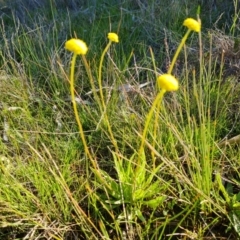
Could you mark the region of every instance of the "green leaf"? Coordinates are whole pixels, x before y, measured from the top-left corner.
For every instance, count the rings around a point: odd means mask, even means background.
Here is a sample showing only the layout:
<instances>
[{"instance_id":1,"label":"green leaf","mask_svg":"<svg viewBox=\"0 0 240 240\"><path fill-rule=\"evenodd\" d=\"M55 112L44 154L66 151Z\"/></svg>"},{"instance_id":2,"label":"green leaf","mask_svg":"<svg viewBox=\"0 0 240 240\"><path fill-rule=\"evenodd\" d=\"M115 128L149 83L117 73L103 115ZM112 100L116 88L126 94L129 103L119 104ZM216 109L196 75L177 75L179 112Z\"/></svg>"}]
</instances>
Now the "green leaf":
<instances>
[{"instance_id":1,"label":"green leaf","mask_svg":"<svg viewBox=\"0 0 240 240\"><path fill-rule=\"evenodd\" d=\"M145 153L143 152L141 157L141 161L140 165L137 165L135 169L136 169L135 172L135 180L136 180L135 182L137 186L142 186L142 185L146 180L146 160Z\"/></svg>"},{"instance_id":2,"label":"green leaf","mask_svg":"<svg viewBox=\"0 0 240 240\"><path fill-rule=\"evenodd\" d=\"M129 160L125 160L127 166L126 169L126 175L128 176L129 182L133 182L133 179L135 176L134 170L135 166L134 162L135 154L133 154Z\"/></svg>"},{"instance_id":3,"label":"green leaf","mask_svg":"<svg viewBox=\"0 0 240 240\"><path fill-rule=\"evenodd\" d=\"M133 201L133 185L128 183L124 183L119 187L122 187L122 191L123 195L122 197L124 200L124 202L127 202L132 203Z\"/></svg>"},{"instance_id":4,"label":"green leaf","mask_svg":"<svg viewBox=\"0 0 240 240\"><path fill-rule=\"evenodd\" d=\"M135 214L142 222L146 222L146 220L142 214L142 213L139 209L135 209Z\"/></svg>"},{"instance_id":5,"label":"green leaf","mask_svg":"<svg viewBox=\"0 0 240 240\"><path fill-rule=\"evenodd\" d=\"M110 195L118 199L122 196L121 195L119 184L116 181L116 180L109 176L109 174L104 171L100 169L97 170L93 169L92 170L95 174L96 180L97 178L98 187L104 190L107 190L109 195ZM95 172L98 171L98 173Z\"/></svg>"},{"instance_id":6,"label":"green leaf","mask_svg":"<svg viewBox=\"0 0 240 240\"><path fill-rule=\"evenodd\" d=\"M156 175L156 174L159 170L161 168L162 164L161 164L156 168L154 169L148 177L147 181L146 179L146 184L149 185L150 185L153 179Z\"/></svg>"},{"instance_id":7,"label":"green leaf","mask_svg":"<svg viewBox=\"0 0 240 240\"><path fill-rule=\"evenodd\" d=\"M233 212L232 214L231 212L231 217L233 226L235 230L239 237L240 237L240 220L238 216Z\"/></svg>"},{"instance_id":8,"label":"green leaf","mask_svg":"<svg viewBox=\"0 0 240 240\"><path fill-rule=\"evenodd\" d=\"M240 202L240 193L239 191L236 195L235 193L236 199L236 201Z\"/></svg>"},{"instance_id":9,"label":"green leaf","mask_svg":"<svg viewBox=\"0 0 240 240\"><path fill-rule=\"evenodd\" d=\"M112 200L105 200L106 203L113 205L122 205L123 203L123 201L121 199L116 201Z\"/></svg>"},{"instance_id":10,"label":"green leaf","mask_svg":"<svg viewBox=\"0 0 240 240\"><path fill-rule=\"evenodd\" d=\"M128 168L124 168L123 164L125 160L117 158L117 156L113 153L114 162L115 164L115 168L117 172L119 181L123 183L126 182L126 183L130 181L132 178L132 172L131 168L127 167Z\"/></svg>"},{"instance_id":11,"label":"green leaf","mask_svg":"<svg viewBox=\"0 0 240 240\"><path fill-rule=\"evenodd\" d=\"M162 204L166 199L168 197L164 196L159 196L154 199L148 200L149 201L144 201L143 204L154 209L161 205L162 205Z\"/></svg>"},{"instance_id":12,"label":"green leaf","mask_svg":"<svg viewBox=\"0 0 240 240\"><path fill-rule=\"evenodd\" d=\"M133 194L133 201L136 202L138 200L143 200L145 198L145 194L146 194L145 190L141 189L138 189L134 191Z\"/></svg>"},{"instance_id":13,"label":"green leaf","mask_svg":"<svg viewBox=\"0 0 240 240\"><path fill-rule=\"evenodd\" d=\"M161 188L161 184L160 181L155 181L155 182L148 186L145 190L145 198L150 198L154 196L159 194L161 190L164 190Z\"/></svg>"}]
</instances>

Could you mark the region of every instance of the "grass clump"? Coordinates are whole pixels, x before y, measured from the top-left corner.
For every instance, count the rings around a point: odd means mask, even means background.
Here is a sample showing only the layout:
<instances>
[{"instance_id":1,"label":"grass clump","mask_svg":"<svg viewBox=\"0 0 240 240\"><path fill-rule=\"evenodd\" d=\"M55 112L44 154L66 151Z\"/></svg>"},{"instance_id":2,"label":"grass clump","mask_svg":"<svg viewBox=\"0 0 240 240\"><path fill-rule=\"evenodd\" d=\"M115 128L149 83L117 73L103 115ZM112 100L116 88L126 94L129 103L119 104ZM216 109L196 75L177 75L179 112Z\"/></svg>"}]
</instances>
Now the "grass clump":
<instances>
[{"instance_id":1,"label":"grass clump","mask_svg":"<svg viewBox=\"0 0 240 240\"><path fill-rule=\"evenodd\" d=\"M181 42L183 27L178 23L185 19L186 13L194 12L187 0L185 7L172 9L178 19L170 28L166 21L168 14L162 10L162 17L152 19L150 14L158 11L157 1L150 1L145 5L139 1L116 3L112 8L99 0L94 6L84 6L87 10L91 7L100 10L91 12L91 19L82 19L84 23L79 27L80 14L89 14L77 8L77 2L73 1L67 12L55 0L46 13L37 15L29 8L25 24L15 15L7 25L3 20L1 26L1 76L0 83L1 99L0 128L1 132L0 147L0 238L5 239L219 239L239 239L239 201L239 98L240 88L236 74L228 73L233 54L237 31L235 27L234 36L221 33L228 49L222 52L214 39L216 32L211 30L207 36L204 26L201 32L199 21L189 19L183 23L189 29ZM87 42L87 46L81 42L80 47L86 47L84 51L76 52L75 43L63 46L70 39L75 39L79 37ZM165 33L160 35L157 26L165 27ZM143 28L135 27L139 20L145 23ZM170 64L163 67L162 61L167 59ZM173 1L165 7L170 12ZM70 53L66 49L74 52L72 62Z\"/></svg>"}]
</instances>

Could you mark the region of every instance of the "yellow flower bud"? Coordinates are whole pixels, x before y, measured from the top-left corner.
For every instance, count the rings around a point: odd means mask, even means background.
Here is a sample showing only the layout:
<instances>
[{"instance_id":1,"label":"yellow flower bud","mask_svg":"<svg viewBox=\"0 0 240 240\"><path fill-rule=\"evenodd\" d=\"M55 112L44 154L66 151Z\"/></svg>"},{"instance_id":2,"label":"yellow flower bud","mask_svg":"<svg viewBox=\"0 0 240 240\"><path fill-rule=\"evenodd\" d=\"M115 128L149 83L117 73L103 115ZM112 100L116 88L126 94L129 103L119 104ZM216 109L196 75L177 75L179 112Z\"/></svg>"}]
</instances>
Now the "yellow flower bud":
<instances>
[{"instance_id":1,"label":"yellow flower bud","mask_svg":"<svg viewBox=\"0 0 240 240\"><path fill-rule=\"evenodd\" d=\"M157 82L160 88L165 90L166 91L174 91L178 90L179 86L178 80L173 76L170 74L164 74L162 75L157 78Z\"/></svg>"},{"instance_id":2,"label":"yellow flower bud","mask_svg":"<svg viewBox=\"0 0 240 240\"><path fill-rule=\"evenodd\" d=\"M79 39L75 39L73 38L69 40L65 43L65 49L69 50L70 51L76 53L74 54L85 55L87 53L88 49L88 48L85 42Z\"/></svg>"},{"instance_id":3,"label":"yellow flower bud","mask_svg":"<svg viewBox=\"0 0 240 240\"><path fill-rule=\"evenodd\" d=\"M118 43L119 42L119 38L117 34L115 33L110 32L109 34L108 32L108 38L110 41Z\"/></svg>"},{"instance_id":4,"label":"yellow flower bud","mask_svg":"<svg viewBox=\"0 0 240 240\"><path fill-rule=\"evenodd\" d=\"M192 18L187 18L186 20L185 18L185 22L184 20L183 26L186 26L187 28L196 32L199 32L201 29L201 24L196 20Z\"/></svg>"}]
</instances>

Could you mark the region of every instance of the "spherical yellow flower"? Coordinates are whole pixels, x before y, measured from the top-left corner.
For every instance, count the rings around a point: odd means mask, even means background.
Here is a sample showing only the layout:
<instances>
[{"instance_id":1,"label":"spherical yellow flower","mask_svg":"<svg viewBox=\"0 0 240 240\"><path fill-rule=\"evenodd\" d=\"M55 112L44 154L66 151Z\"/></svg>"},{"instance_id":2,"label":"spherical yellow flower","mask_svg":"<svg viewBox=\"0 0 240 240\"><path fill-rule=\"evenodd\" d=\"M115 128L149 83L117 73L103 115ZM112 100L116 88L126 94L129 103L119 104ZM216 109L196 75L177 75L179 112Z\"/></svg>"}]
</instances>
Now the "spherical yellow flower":
<instances>
[{"instance_id":1,"label":"spherical yellow flower","mask_svg":"<svg viewBox=\"0 0 240 240\"><path fill-rule=\"evenodd\" d=\"M119 38L117 34L115 33L110 32L109 34L108 32L108 38L110 41L118 43L119 42Z\"/></svg>"},{"instance_id":2,"label":"spherical yellow flower","mask_svg":"<svg viewBox=\"0 0 240 240\"><path fill-rule=\"evenodd\" d=\"M189 18L185 19L185 20L183 24L185 26L191 30L196 31L194 32L199 32L201 29L201 24L196 20L192 18Z\"/></svg>"},{"instance_id":3,"label":"spherical yellow flower","mask_svg":"<svg viewBox=\"0 0 240 240\"><path fill-rule=\"evenodd\" d=\"M173 76L170 74L164 74L162 75L157 78L157 82L160 88L163 89L167 91L174 91L178 90L179 86L178 80Z\"/></svg>"},{"instance_id":4,"label":"spherical yellow flower","mask_svg":"<svg viewBox=\"0 0 240 240\"><path fill-rule=\"evenodd\" d=\"M76 53L74 54L85 55L87 53L88 49L88 48L85 42L79 39L71 38L73 39L68 40L65 44L65 49L69 50L70 51Z\"/></svg>"}]
</instances>

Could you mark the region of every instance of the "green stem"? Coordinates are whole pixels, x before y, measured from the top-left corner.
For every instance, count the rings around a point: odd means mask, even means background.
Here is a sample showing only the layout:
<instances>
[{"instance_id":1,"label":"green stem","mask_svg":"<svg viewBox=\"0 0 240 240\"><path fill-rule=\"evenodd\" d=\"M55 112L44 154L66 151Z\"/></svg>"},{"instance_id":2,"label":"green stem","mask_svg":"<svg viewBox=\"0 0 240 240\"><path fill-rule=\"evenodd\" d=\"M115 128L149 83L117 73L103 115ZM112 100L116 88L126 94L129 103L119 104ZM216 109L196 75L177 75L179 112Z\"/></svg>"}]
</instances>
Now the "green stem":
<instances>
[{"instance_id":1,"label":"green stem","mask_svg":"<svg viewBox=\"0 0 240 240\"><path fill-rule=\"evenodd\" d=\"M180 44L177 49L172 61L167 73L170 74L171 74L176 61L178 56L186 41L191 31L189 28L186 33L182 39Z\"/></svg>"},{"instance_id":2,"label":"green stem","mask_svg":"<svg viewBox=\"0 0 240 240\"><path fill-rule=\"evenodd\" d=\"M110 46L112 42L113 41L109 41L109 42L103 51L100 59L99 70L98 78L98 82L100 94L100 96L102 104L103 112L104 112L106 107L105 104L102 88L102 69L103 61L104 57Z\"/></svg>"},{"instance_id":3,"label":"green stem","mask_svg":"<svg viewBox=\"0 0 240 240\"><path fill-rule=\"evenodd\" d=\"M161 89L161 90L156 97L146 118L146 119L143 132L141 139L141 143L138 153L139 151L139 161L144 151L144 145L146 138L147 133L152 116L156 107L156 106L160 106L160 103L158 102L161 102L166 91L165 89Z\"/></svg>"},{"instance_id":4,"label":"green stem","mask_svg":"<svg viewBox=\"0 0 240 240\"><path fill-rule=\"evenodd\" d=\"M74 85L74 72L76 61L77 54L75 52L72 58L70 73L70 85L71 99L72 101L75 118L77 122L80 136L82 140L84 147L85 154L87 155L87 156L91 161L95 169L96 168L97 170L97 167L93 158L88 148L87 144L83 130L83 128L81 122L79 118L78 109L77 111L77 106L75 98Z\"/></svg>"},{"instance_id":5,"label":"green stem","mask_svg":"<svg viewBox=\"0 0 240 240\"><path fill-rule=\"evenodd\" d=\"M161 101L159 101L156 107L156 112L154 122L153 137L152 147L155 149L157 134L158 125L159 121L159 115L160 111ZM154 170L156 166L155 161L155 155L153 151L151 152L153 163L153 168Z\"/></svg>"},{"instance_id":6,"label":"green stem","mask_svg":"<svg viewBox=\"0 0 240 240\"><path fill-rule=\"evenodd\" d=\"M105 56L107 52L111 45L112 41L109 41L107 45L103 51L100 60L99 68L98 81L99 89L101 102L102 104L102 110L103 118L105 121L107 125L111 140L116 150L117 152L118 150L118 148L117 143L114 137L110 123L108 117L106 113L106 106L103 94L102 85L102 69L104 56Z\"/></svg>"}]
</instances>

